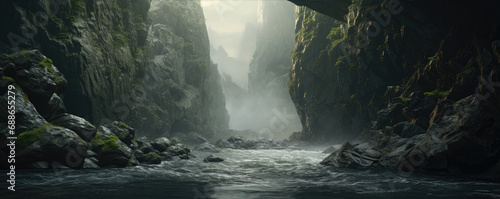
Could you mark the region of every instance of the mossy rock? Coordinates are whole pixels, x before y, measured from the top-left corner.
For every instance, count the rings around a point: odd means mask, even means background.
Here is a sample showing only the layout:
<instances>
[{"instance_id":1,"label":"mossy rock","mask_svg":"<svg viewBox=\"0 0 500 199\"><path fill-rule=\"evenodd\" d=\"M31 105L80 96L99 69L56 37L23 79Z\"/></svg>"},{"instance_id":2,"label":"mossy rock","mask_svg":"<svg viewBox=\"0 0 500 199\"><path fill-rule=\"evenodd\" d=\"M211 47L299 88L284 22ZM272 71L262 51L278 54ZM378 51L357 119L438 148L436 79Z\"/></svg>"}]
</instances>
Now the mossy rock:
<instances>
[{"instance_id":1,"label":"mossy rock","mask_svg":"<svg viewBox=\"0 0 500 199\"><path fill-rule=\"evenodd\" d=\"M17 144L19 147L23 148L27 147L35 142L40 139L43 134L45 133L45 129L52 126L54 126L50 124L46 124L38 128L28 131L26 131L18 135Z\"/></svg>"},{"instance_id":2,"label":"mossy rock","mask_svg":"<svg viewBox=\"0 0 500 199\"><path fill-rule=\"evenodd\" d=\"M91 140L91 144L93 148L97 149L98 151L105 152L110 152L120 147L118 143L119 139L117 136L113 135L105 135L101 132L97 132L95 137Z\"/></svg>"},{"instance_id":3,"label":"mossy rock","mask_svg":"<svg viewBox=\"0 0 500 199\"><path fill-rule=\"evenodd\" d=\"M104 142L102 149L103 152L109 152L114 150L118 148L119 146L120 145L116 142L120 139L116 136L110 136L107 138L109 139Z\"/></svg>"},{"instance_id":4,"label":"mossy rock","mask_svg":"<svg viewBox=\"0 0 500 199\"><path fill-rule=\"evenodd\" d=\"M119 122L119 126L121 126L121 127L129 129L130 128L127 124L123 122Z\"/></svg>"},{"instance_id":5,"label":"mossy rock","mask_svg":"<svg viewBox=\"0 0 500 199\"><path fill-rule=\"evenodd\" d=\"M46 58L43 60L39 63L38 62L38 66L45 68L50 72L51 72L53 75L55 71L54 70L52 66L53 62L50 58Z\"/></svg>"},{"instance_id":6,"label":"mossy rock","mask_svg":"<svg viewBox=\"0 0 500 199\"><path fill-rule=\"evenodd\" d=\"M153 152L151 152L145 155L145 162L149 164L160 164L161 162L161 156Z\"/></svg>"}]
</instances>

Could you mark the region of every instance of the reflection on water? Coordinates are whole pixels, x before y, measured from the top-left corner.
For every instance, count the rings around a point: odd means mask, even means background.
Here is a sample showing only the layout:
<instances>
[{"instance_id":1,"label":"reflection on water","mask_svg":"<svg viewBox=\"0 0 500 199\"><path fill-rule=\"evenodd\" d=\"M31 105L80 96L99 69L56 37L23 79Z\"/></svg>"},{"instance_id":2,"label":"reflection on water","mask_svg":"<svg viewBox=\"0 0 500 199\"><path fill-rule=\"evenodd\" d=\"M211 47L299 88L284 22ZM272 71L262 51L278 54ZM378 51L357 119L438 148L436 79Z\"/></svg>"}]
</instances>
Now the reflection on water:
<instances>
[{"instance_id":1,"label":"reflection on water","mask_svg":"<svg viewBox=\"0 0 500 199\"><path fill-rule=\"evenodd\" d=\"M56 172L52 171L18 171L16 191L15 198L197 198L355 198L438 198L444 197L473 198L483 198L500 197L500 183L463 179L455 179L414 175L407 177L400 177L396 172L378 169L365 170L343 169L322 166L318 163L326 156L319 151L293 150L232 150L228 149L216 155L225 158L225 162L217 163L202 163L203 158L210 154L201 152L194 152L195 158L188 160L163 161L161 165L142 165L137 167L93 170L72 170ZM0 195L12 194L3 189Z\"/></svg>"}]
</instances>

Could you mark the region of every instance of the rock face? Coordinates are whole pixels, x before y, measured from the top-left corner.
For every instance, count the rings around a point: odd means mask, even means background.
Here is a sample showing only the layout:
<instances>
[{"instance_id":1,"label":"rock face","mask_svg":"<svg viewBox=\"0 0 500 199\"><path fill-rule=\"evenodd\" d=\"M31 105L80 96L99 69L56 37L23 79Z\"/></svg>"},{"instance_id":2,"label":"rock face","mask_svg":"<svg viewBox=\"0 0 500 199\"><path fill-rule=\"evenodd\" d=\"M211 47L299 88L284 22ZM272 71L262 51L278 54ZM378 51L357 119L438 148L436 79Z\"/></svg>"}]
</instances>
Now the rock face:
<instances>
[{"instance_id":1,"label":"rock face","mask_svg":"<svg viewBox=\"0 0 500 199\"><path fill-rule=\"evenodd\" d=\"M87 143L81 136L88 141L88 137L95 133L95 128L87 121L76 116L65 113L65 106L59 99L57 93L64 91L66 81L49 59L36 50L15 53L8 56L3 54L0 58L0 68L3 73L0 82L0 90L2 94L0 101L2 113L1 134L3 144L1 148L2 154L8 154L7 142L6 137L13 136L19 137L16 141L17 160L16 167L21 168L58 168L62 167L81 168L87 155ZM9 104L15 106L15 135L9 134L8 111ZM1 168L7 167L6 159L0 163ZM57 122L61 126L55 126L51 123L55 117ZM48 110L47 107L56 107ZM46 113L41 116L40 112Z\"/></svg>"},{"instance_id":2,"label":"rock face","mask_svg":"<svg viewBox=\"0 0 500 199\"><path fill-rule=\"evenodd\" d=\"M0 68L3 74L0 84L2 112L2 123L0 137L1 148L0 155L5 161L1 161L0 168L8 168L6 155L10 149L7 145L9 133L7 118L9 101L14 97L16 105L15 113L16 119L15 131L18 138L16 142L16 168L36 168L40 169L57 168L79 168L94 169L102 167L119 167L132 166L140 163L159 164L163 158L167 160L173 156L188 157L191 150L181 143L171 141L166 138L159 138L151 142L146 139L135 140L135 130L123 122L115 121L101 125L97 128L86 120L80 117L67 113L65 105L57 94L59 85L52 80L58 79L59 84L65 77L57 73L57 69L49 60L37 50L31 50L8 55L0 55ZM40 85L54 85L50 89L33 86L33 82ZM38 112L44 112L43 116ZM48 75L43 77L39 74ZM31 101L37 102L32 105Z\"/></svg>"},{"instance_id":3,"label":"rock face","mask_svg":"<svg viewBox=\"0 0 500 199\"><path fill-rule=\"evenodd\" d=\"M38 74L37 78L30 82L22 82L26 93L38 97L33 103L47 104L51 99L54 92L60 96L66 86L63 99L67 109L70 113L81 116L97 125L106 124L112 121L123 121L151 137L158 137L174 132L189 132L196 131L208 137L219 131L227 129L228 117L216 67L210 63L208 39L202 9L199 2L187 1L169 1L133 0L117 1L95 0L86 1L76 0L72 1L50 1L38 4L15 1L1 1L2 24L7 24L1 30L0 50L8 54L13 53L10 49L37 49L45 55L51 58L51 62L58 66L59 70L41 70L37 68L27 69L32 71L19 71L18 77L22 77L23 73ZM15 59L17 66L31 59L27 58ZM49 105L56 108L59 102L55 97ZM45 80L53 72L56 78ZM26 28L34 28L33 32L25 32ZM62 73L68 80L60 78ZM45 116L44 110L37 110Z\"/></svg>"},{"instance_id":4,"label":"rock face","mask_svg":"<svg viewBox=\"0 0 500 199\"><path fill-rule=\"evenodd\" d=\"M500 62L498 27L493 25L499 16L499 2L483 3L468 1L448 7L448 1L358 1L348 6L349 11L341 15L342 8L333 8L342 5L320 2L292 0L334 17L328 17L304 7L300 8L296 28L297 34L290 80L290 93L299 113L304 130L295 134L290 139L314 141L331 140L336 143L356 139L368 141L368 149L378 151L381 156L370 165L397 167L413 171L454 174L483 172L494 166L500 158L499 150L491 143L499 143L498 122L500 115L498 89ZM353 146L325 160L336 166L362 165L366 158L361 158L366 152ZM464 10L472 14L464 15Z\"/></svg>"},{"instance_id":5,"label":"rock face","mask_svg":"<svg viewBox=\"0 0 500 199\"><path fill-rule=\"evenodd\" d=\"M484 171L495 165L498 161L500 157L500 146L497 145L500 143L500 117L494 112L491 111L495 109L489 102L481 101L482 95L472 95L457 102L450 107L445 108L446 111L430 126L425 137L413 147L408 149L404 154L403 166L408 167L412 167L420 171L426 171L455 174L474 173Z\"/></svg>"},{"instance_id":6,"label":"rock face","mask_svg":"<svg viewBox=\"0 0 500 199\"><path fill-rule=\"evenodd\" d=\"M348 0L339 0L321 1L317 1L297 0L288 0L300 6L306 6L319 12L327 15L337 19L338 20L344 20L346 13L349 11L348 8L352 3L352 1Z\"/></svg>"}]
</instances>

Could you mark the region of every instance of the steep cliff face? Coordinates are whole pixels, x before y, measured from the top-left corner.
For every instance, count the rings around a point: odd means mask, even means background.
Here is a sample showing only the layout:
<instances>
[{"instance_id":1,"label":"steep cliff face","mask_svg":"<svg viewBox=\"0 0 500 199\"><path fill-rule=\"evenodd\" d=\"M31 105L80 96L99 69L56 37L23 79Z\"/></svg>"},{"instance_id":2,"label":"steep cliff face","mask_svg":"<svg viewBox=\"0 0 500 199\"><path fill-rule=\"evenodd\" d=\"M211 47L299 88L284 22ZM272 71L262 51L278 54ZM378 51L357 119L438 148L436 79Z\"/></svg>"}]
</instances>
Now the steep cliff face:
<instances>
[{"instance_id":1,"label":"steep cliff face","mask_svg":"<svg viewBox=\"0 0 500 199\"><path fill-rule=\"evenodd\" d=\"M228 128L229 117L225 108L225 101L220 82L219 74L215 65L210 62L209 42L202 9L199 2L193 1L153 1L150 13L152 17L152 24L148 38L151 47L150 54L151 63L146 69L144 80L140 85L139 90L145 91L145 95L138 102L143 100L147 103L138 103L126 104L125 108L130 108L130 124L135 125L136 128L143 129L158 133L187 133L196 132L208 136L212 136L219 131L223 131Z\"/></svg>"},{"instance_id":2,"label":"steep cliff face","mask_svg":"<svg viewBox=\"0 0 500 199\"><path fill-rule=\"evenodd\" d=\"M121 120L138 129L139 133L153 136L166 135L175 132L199 132L208 136L227 128L227 114L216 67L210 64L208 39L201 6L198 1L153 1L147 0L131 1L72 0L74 1L46 1L42 3L27 1L1 1L2 22L1 47L2 51L9 54L24 49L38 49L53 61L68 80L68 88L62 95L69 112L84 117L96 124L102 124L115 120Z\"/></svg>"},{"instance_id":3,"label":"steep cliff face","mask_svg":"<svg viewBox=\"0 0 500 199\"><path fill-rule=\"evenodd\" d=\"M294 134L291 139L314 140L314 141L335 139L342 140L347 140L355 138L357 134L367 127L371 120L376 120L376 111L383 106L383 94L387 86L397 83L393 76L381 77L376 74L386 75L383 71L395 72L379 66L365 63L360 56L351 56L349 61L343 51L347 36L346 24L302 6L298 12L298 17L296 27L297 34L295 48L293 54L293 67L290 71L290 80L289 84L290 92L304 127L303 132Z\"/></svg>"},{"instance_id":4,"label":"steep cliff face","mask_svg":"<svg viewBox=\"0 0 500 199\"><path fill-rule=\"evenodd\" d=\"M458 4L430 1L354 1L345 15L346 23L305 8L299 10L295 51L293 55L294 65L290 75L290 92L299 112L304 128L301 133L294 134L291 138L314 141L329 139L335 142L357 139L369 139L369 145L357 146L344 145L343 149L324 163L340 166L348 157L343 154L354 153L369 154L369 165L398 166L406 169L456 174L481 172L494 165L500 158L499 148L494 144L500 141L499 127L500 99L497 94L499 65L498 42L500 36L498 27L499 3L467 1ZM338 9L322 10L327 15L338 18ZM364 161L348 160L362 166L367 166ZM308 6L312 2L299 1ZM333 5L323 4L327 9Z\"/></svg>"},{"instance_id":5,"label":"steep cliff face","mask_svg":"<svg viewBox=\"0 0 500 199\"><path fill-rule=\"evenodd\" d=\"M146 42L149 25L148 13L150 1L89 1L77 0L60 3L53 1L42 3L27 1L3 1L2 9L3 23L7 25L2 31L2 47L7 49L15 47L19 50L37 48L44 54L52 59L66 77L70 80L64 98L70 111L94 121L98 121L104 118L111 118L114 114L110 105L134 88L134 82L143 75L146 61L142 54L146 49ZM25 39L21 40L15 37L14 34Z\"/></svg>"},{"instance_id":6,"label":"steep cliff face","mask_svg":"<svg viewBox=\"0 0 500 199\"><path fill-rule=\"evenodd\" d=\"M446 3L394 1L360 1L352 4L346 14L347 24L305 8L300 9L297 24L297 33L294 57L294 67L291 72L291 79L290 91L305 127L302 135L296 134L297 138L314 139L321 137L337 137L341 140L353 139L370 125L370 121L375 121L381 116L376 112L388 104L389 100L402 94L405 102L413 92L449 91L457 82L456 78L467 62L452 67L446 65L438 56L444 51L448 52L445 62L465 56L456 54L458 49L473 51L475 45L480 45L478 49L488 49L492 52L491 46L496 37L496 30L490 25L495 23L494 9L484 5L487 14L483 16L463 16L458 12L466 10L471 13L479 13L479 9L469 10L467 6L478 6L473 3L466 3L454 6L454 10L444 9ZM388 123L378 125L381 129L405 120L413 121L425 129L430 125L428 116L419 118L420 115L429 115L436 103L428 102L417 116L408 112L407 117L390 116ZM478 84L477 78L466 79L467 84L474 85L453 100L457 100L475 93L474 89ZM338 12L333 9L325 14L338 17ZM469 65L464 68L475 68ZM308 5L307 1L301 3ZM482 73L476 73L477 77ZM440 98L446 98L441 94Z\"/></svg>"}]
</instances>

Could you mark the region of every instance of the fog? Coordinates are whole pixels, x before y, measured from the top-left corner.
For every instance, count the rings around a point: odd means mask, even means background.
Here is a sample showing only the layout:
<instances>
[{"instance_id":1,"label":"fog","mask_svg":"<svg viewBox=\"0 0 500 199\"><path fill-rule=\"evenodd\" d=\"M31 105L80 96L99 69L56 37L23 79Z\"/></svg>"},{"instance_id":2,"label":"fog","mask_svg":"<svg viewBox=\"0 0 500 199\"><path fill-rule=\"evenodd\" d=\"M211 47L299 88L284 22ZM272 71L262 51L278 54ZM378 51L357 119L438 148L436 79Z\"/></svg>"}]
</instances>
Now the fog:
<instances>
[{"instance_id":1,"label":"fog","mask_svg":"<svg viewBox=\"0 0 500 199\"><path fill-rule=\"evenodd\" d=\"M212 54L212 59L219 64L219 71L230 75L237 84L243 88L247 88L248 84L248 74L249 70L248 66L256 47L256 37L251 35L256 35L257 17L257 12L258 0L202 0L201 3L203 7L209 36L213 50L218 49L220 51ZM222 55L223 51L227 56Z\"/></svg>"},{"instance_id":2,"label":"fog","mask_svg":"<svg viewBox=\"0 0 500 199\"><path fill-rule=\"evenodd\" d=\"M286 82L288 78L288 69L292 64L290 55L294 44L294 38L295 6L284 0L262 1L254 0L202 0L211 47L211 58L217 65L222 78L222 84L226 99L226 107L230 116L230 129L243 131L247 130L244 136L249 137L266 137L280 139L288 138L291 133L302 129L297 113L288 93ZM249 84L249 75L252 79Z\"/></svg>"}]
</instances>

